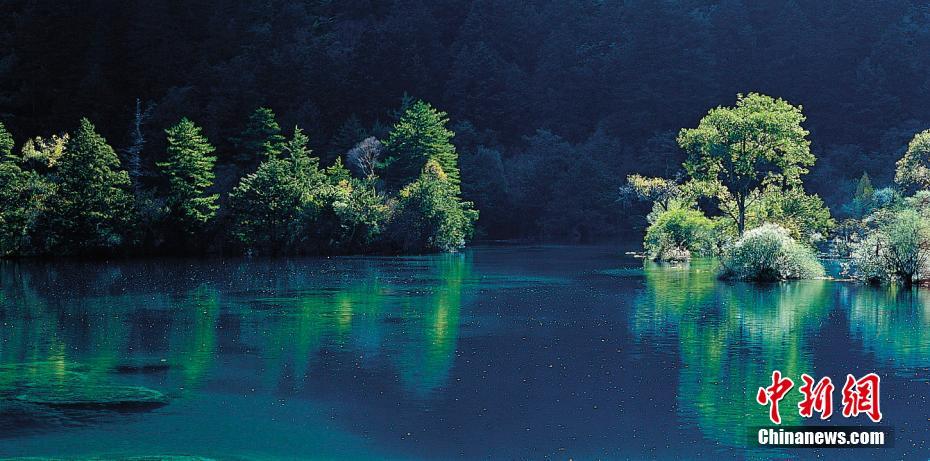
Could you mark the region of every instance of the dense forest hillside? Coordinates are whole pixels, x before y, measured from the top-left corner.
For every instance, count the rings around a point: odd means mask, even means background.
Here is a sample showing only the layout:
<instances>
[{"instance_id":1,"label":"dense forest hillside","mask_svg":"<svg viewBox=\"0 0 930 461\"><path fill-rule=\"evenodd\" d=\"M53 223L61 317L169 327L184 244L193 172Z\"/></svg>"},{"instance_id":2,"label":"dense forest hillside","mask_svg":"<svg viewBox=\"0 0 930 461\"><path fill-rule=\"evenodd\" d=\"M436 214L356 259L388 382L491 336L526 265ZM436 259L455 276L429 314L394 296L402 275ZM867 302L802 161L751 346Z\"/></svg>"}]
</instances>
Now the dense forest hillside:
<instances>
[{"instance_id":1,"label":"dense forest hillside","mask_svg":"<svg viewBox=\"0 0 930 461\"><path fill-rule=\"evenodd\" d=\"M732 104L737 93L759 92L778 96L803 108L816 162L805 185L834 208L850 200L864 171L879 186L891 183L894 161L900 158L914 134L930 127L930 7L918 1L639 1L384 0L300 1L99 0L95 1L7 0L0 9L0 118L20 146L28 138L78 131L80 118L86 116L124 159L131 148L141 149L139 175L149 188L168 188L156 165L169 159L164 131L185 116L197 123L215 148L220 203L247 171L237 171L238 138L256 107L272 108L288 139L299 125L325 168L369 136L385 140L408 102L419 98L448 113L458 155L463 198L480 210L479 232L486 236L594 240L642 228L644 208L625 211L616 194L628 174L673 176L685 157L674 139L681 128L694 126L710 107Z\"/></svg>"}]
</instances>

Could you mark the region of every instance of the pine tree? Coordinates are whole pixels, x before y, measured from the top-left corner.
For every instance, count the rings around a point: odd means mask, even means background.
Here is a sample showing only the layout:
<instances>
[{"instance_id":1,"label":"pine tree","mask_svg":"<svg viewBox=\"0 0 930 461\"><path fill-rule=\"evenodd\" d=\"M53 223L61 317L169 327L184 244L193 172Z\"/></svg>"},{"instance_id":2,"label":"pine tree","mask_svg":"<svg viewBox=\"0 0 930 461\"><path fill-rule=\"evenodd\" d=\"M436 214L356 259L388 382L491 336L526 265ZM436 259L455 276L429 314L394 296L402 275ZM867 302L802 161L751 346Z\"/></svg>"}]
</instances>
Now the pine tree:
<instances>
[{"instance_id":1,"label":"pine tree","mask_svg":"<svg viewBox=\"0 0 930 461\"><path fill-rule=\"evenodd\" d=\"M445 127L448 122L447 114L437 110L424 101L417 101L408 108L395 125L385 144L389 157L386 163L384 178L389 188L397 190L417 179L427 161L432 160L439 164L453 186L458 189L460 181L458 165L458 155L451 141L454 133Z\"/></svg>"},{"instance_id":2,"label":"pine tree","mask_svg":"<svg viewBox=\"0 0 930 461\"><path fill-rule=\"evenodd\" d=\"M873 198L875 190L867 173L864 171L858 183L852 203L852 212L855 216L859 217L863 216L871 211L873 207Z\"/></svg>"},{"instance_id":3,"label":"pine tree","mask_svg":"<svg viewBox=\"0 0 930 461\"><path fill-rule=\"evenodd\" d=\"M215 177L214 168L216 157L210 155L215 149L202 134L200 128L187 118L182 118L178 124L166 130L168 140L167 161L156 164L169 178L169 190L167 199L168 215L183 232L193 235L202 230L205 224L214 217L218 208L217 204L218 194L205 193L212 185Z\"/></svg>"},{"instance_id":4,"label":"pine tree","mask_svg":"<svg viewBox=\"0 0 930 461\"><path fill-rule=\"evenodd\" d=\"M95 127L86 118L81 120L79 128L69 140L66 149L57 163L57 193L52 197L49 217L50 241L46 243L50 249L60 253L78 254L101 249L114 248L123 245L133 216L133 196L130 191L130 180L127 172L121 169L119 159L112 147L95 131Z\"/></svg>"},{"instance_id":5,"label":"pine tree","mask_svg":"<svg viewBox=\"0 0 930 461\"><path fill-rule=\"evenodd\" d=\"M261 163L255 172L243 177L230 194L230 205L233 222L230 230L232 237L249 250L261 253L277 253L289 251L299 251L306 234L303 230L303 221L313 221L319 206L314 200L326 178L319 168L319 159L310 156L310 151L307 147L308 139L299 129L295 129L294 137L282 147L284 155L273 157Z\"/></svg>"},{"instance_id":6,"label":"pine tree","mask_svg":"<svg viewBox=\"0 0 930 461\"><path fill-rule=\"evenodd\" d=\"M348 118L338 130L331 143L332 148L330 157L334 159L343 155L360 141L368 136L368 133L357 116L353 114Z\"/></svg>"},{"instance_id":7,"label":"pine tree","mask_svg":"<svg viewBox=\"0 0 930 461\"><path fill-rule=\"evenodd\" d=\"M13 153L14 142L11 134L6 128L4 124L0 121L0 160L11 158L13 156L12 151Z\"/></svg>"},{"instance_id":8,"label":"pine tree","mask_svg":"<svg viewBox=\"0 0 930 461\"><path fill-rule=\"evenodd\" d=\"M260 107L251 114L246 127L240 137L232 140L237 149L237 153L235 157L236 162L248 167L253 168L263 161L279 155L286 140L282 134L281 129L272 110L265 107Z\"/></svg>"}]
</instances>

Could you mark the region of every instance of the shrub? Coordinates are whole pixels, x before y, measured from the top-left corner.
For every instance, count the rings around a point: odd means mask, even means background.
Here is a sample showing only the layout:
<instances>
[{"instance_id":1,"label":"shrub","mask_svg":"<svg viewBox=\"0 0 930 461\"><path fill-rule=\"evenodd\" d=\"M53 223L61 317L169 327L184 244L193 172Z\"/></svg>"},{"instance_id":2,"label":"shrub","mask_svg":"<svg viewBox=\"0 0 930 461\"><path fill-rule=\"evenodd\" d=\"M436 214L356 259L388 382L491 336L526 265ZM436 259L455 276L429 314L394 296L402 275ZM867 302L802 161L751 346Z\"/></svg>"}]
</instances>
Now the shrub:
<instances>
[{"instance_id":1,"label":"shrub","mask_svg":"<svg viewBox=\"0 0 930 461\"><path fill-rule=\"evenodd\" d=\"M764 223L776 223L788 230L790 236L805 243L815 243L820 240L834 227L835 223L822 199L817 195L808 195L801 188L797 187L786 190L771 188L764 193L758 202L753 208L750 222L760 225Z\"/></svg>"},{"instance_id":2,"label":"shrub","mask_svg":"<svg viewBox=\"0 0 930 461\"><path fill-rule=\"evenodd\" d=\"M877 229L865 239L856 249L853 256L858 277L871 283L896 281L908 286L928 273L928 263L930 263L930 222L913 209L905 209L891 213L879 223Z\"/></svg>"},{"instance_id":3,"label":"shrub","mask_svg":"<svg viewBox=\"0 0 930 461\"><path fill-rule=\"evenodd\" d=\"M810 248L795 241L783 227L773 224L765 224L760 227L748 231L734 244L725 250L722 261L723 271L721 276L725 278L752 281L771 281L793 279L806 279L824 276L824 269Z\"/></svg>"},{"instance_id":4,"label":"shrub","mask_svg":"<svg viewBox=\"0 0 930 461\"><path fill-rule=\"evenodd\" d=\"M714 223L697 210L684 208L675 208L661 213L647 229L644 246L649 256L655 260L673 261L689 259L692 253L701 254L711 254L713 246L713 235Z\"/></svg>"},{"instance_id":5,"label":"shrub","mask_svg":"<svg viewBox=\"0 0 930 461\"><path fill-rule=\"evenodd\" d=\"M461 202L458 196L458 187L450 181L438 163L434 161L428 161L419 178L402 189L399 193L396 208L389 225L389 237L396 250L403 252L418 252L455 251L461 249L472 234L479 213L471 207L471 202Z\"/></svg>"}]
</instances>

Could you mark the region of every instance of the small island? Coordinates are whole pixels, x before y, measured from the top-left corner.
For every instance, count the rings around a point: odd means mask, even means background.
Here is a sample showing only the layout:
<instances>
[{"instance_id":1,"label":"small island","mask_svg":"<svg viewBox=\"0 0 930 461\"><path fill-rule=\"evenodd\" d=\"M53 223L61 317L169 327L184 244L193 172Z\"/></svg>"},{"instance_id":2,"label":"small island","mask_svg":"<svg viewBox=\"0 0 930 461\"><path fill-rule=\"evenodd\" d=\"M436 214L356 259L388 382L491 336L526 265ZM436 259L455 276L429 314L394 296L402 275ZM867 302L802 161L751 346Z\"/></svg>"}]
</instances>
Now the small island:
<instances>
[{"instance_id":1,"label":"small island","mask_svg":"<svg viewBox=\"0 0 930 461\"><path fill-rule=\"evenodd\" d=\"M895 283L907 288L930 274L930 129L916 134L903 157L897 163L894 186L876 191L864 172L854 195L843 211L847 217L838 225L819 195L806 193L802 179L816 160L811 151L801 107L761 94L738 95L736 106L713 108L694 129L682 129L678 137L679 146L689 155L680 172L672 178L629 176L621 191L621 200L645 200L653 203L644 240L646 255L654 261L676 262L689 260L694 255L719 257L721 278L751 281L772 281L823 277L826 273L817 256L844 259L844 273L872 284Z\"/></svg>"}]
</instances>

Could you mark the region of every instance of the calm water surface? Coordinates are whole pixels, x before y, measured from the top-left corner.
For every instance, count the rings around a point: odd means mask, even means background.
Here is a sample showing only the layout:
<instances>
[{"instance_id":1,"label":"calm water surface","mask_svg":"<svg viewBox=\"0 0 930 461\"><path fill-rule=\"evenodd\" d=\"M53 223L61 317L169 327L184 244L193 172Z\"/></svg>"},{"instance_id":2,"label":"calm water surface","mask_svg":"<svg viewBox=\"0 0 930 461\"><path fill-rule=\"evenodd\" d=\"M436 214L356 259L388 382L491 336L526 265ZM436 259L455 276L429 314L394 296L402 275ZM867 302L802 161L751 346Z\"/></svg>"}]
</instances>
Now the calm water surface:
<instances>
[{"instance_id":1,"label":"calm water surface","mask_svg":"<svg viewBox=\"0 0 930 461\"><path fill-rule=\"evenodd\" d=\"M3 263L0 267L0 456L125 456L182 454L224 459L475 459L749 459L775 457L786 459L928 459L930 455L930 291L908 293L825 280L761 285L717 282L712 261L683 267L644 266L617 247L478 247L460 255L400 258L161 260L109 263ZM845 375L877 372L882 378L883 424L895 427L894 449L761 451L746 448L746 426L767 424L767 410L754 402L755 390L768 382L775 367L799 383L800 373L832 377L840 388ZM48 405L22 395L111 395L113 387L140 386L165 393L167 405L148 407ZM785 424L804 424L797 415L795 390L781 403ZM865 416L849 421L838 416L839 389L832 424L872 425Z\"/></svg>"}]
</instances>

